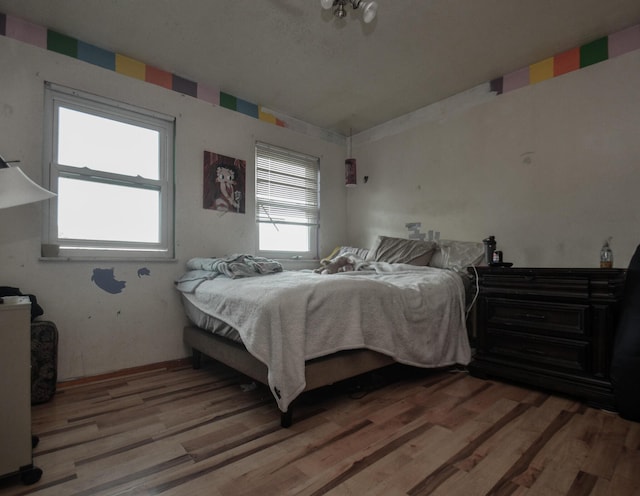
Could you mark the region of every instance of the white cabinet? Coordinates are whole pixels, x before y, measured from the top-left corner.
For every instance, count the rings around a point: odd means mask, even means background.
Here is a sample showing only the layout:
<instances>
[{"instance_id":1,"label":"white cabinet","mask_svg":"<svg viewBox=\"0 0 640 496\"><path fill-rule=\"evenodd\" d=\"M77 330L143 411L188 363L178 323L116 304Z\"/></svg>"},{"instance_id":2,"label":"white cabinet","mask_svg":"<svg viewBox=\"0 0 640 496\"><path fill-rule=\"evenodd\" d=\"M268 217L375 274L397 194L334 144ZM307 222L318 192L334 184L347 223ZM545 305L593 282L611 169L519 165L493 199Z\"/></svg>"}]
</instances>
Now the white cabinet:
<instances>
[{"instance_id":1,"label":"white cabinet","mask_svg":"<svg viewBox=\"0 0 640 496\"><path fill-rule=\"evenodd\" d=\"M37 482L42 474L41 470L32 465L32 452L33 440L31 432L31 381L30 374L31 352L30 329L30 302L21 298L19 302L0 304L0 473L0 477L18 473L26 484Z\"/></svg>"}]
</instances>

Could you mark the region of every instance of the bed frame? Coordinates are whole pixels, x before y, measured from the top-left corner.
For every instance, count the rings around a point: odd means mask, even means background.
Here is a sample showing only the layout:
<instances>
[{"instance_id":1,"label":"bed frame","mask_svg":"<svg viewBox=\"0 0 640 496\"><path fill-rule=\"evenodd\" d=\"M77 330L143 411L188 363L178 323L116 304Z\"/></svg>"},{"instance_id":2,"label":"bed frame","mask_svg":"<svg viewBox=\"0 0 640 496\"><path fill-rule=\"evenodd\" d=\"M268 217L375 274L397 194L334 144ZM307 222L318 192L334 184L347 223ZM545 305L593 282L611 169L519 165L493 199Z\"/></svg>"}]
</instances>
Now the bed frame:
<instances>
[{"instance_id":1,"label":"bed frame","mask_svg":"<svg viewBox=\"0 0 640 496\"><path fill-rule=\"evenodd\" d=\"M195 369L200 368L202 354L214 359L236 370L258 382L268 385L267 376L267 367L247 351L245 347L240 343L215 335L210 332L194 326L185 326L183 335L184 342L192 348L193 365ZM390 356L364 349L359 349L341 352L307 361L305 367L305 374L306 386L304 391L309 391L396 363ZM291 427L293 419L291 404L286 412L281 412L281 427Z\"/></svg>"}]
</instances>

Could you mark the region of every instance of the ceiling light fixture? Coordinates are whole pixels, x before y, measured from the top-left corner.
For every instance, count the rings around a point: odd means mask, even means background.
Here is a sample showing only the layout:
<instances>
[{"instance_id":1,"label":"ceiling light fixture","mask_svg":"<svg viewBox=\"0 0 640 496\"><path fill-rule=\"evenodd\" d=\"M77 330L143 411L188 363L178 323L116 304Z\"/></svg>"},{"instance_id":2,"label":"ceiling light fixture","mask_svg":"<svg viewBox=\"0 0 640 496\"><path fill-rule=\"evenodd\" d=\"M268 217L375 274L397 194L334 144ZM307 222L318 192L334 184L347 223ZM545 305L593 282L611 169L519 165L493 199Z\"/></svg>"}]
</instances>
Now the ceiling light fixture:
<instances>
[{"instance_id":1,"label":"ceiling light fixture","mask_svg":"<svg viewBox=\"0 0 640 496\"><path fill-rule=\"evenodd\" d=\"M345 8L348 4L355 10L361 8L363 12L363 19L365 23L371 23L375 18L377 13L378 5L376 1L354 0L320 0L322 8L326 10L333 9L334 16L341 19L347 16Z\"/></svg>"}]
</instances>

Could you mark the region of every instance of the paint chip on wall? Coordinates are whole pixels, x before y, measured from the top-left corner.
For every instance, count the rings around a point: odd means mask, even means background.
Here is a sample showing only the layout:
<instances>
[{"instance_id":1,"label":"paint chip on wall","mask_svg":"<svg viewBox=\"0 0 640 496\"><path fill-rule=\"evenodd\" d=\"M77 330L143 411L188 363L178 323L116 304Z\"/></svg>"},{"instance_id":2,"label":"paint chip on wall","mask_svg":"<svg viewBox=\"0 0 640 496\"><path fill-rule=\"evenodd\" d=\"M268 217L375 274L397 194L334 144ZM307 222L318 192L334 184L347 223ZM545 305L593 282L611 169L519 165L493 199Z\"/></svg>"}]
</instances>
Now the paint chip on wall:
<instances>
[{"instance_id":1,"label":"paint chip on wall","mask_svg":"<svg viewBox=\"0 0 640 496\"><path fill-rule=\"evenodd\" d=\"M114 270L113 268L108 269L94 268L91 279L99 288L111 294L121 293L127 283L124 281L119 281L115 279Z\"/></svg>"}]
</instances>

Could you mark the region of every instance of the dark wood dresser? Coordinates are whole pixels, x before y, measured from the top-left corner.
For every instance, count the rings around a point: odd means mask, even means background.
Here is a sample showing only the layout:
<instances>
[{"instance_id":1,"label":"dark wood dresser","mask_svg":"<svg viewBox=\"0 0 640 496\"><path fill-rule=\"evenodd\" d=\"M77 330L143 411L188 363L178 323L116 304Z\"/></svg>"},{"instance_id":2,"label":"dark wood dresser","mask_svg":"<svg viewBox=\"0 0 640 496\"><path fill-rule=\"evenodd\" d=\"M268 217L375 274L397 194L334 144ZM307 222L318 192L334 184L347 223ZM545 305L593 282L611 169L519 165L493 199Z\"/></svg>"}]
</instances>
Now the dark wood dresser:
<instances>
[{"instance_id":1,"label":"dark wood dresser","mask_svg":"<svg viewBox=\"0 0 640 496\"><path fill-rule=\"evenodd\" d=\"M577 397L598 408L615 409L612 389L609 373L616 322L624 285L625 269L538 268L506 268L478 267L479 294L476 304L476 352L469 368L471 374L478 377L497 377Z\"/></svg>"}]
</instances>

